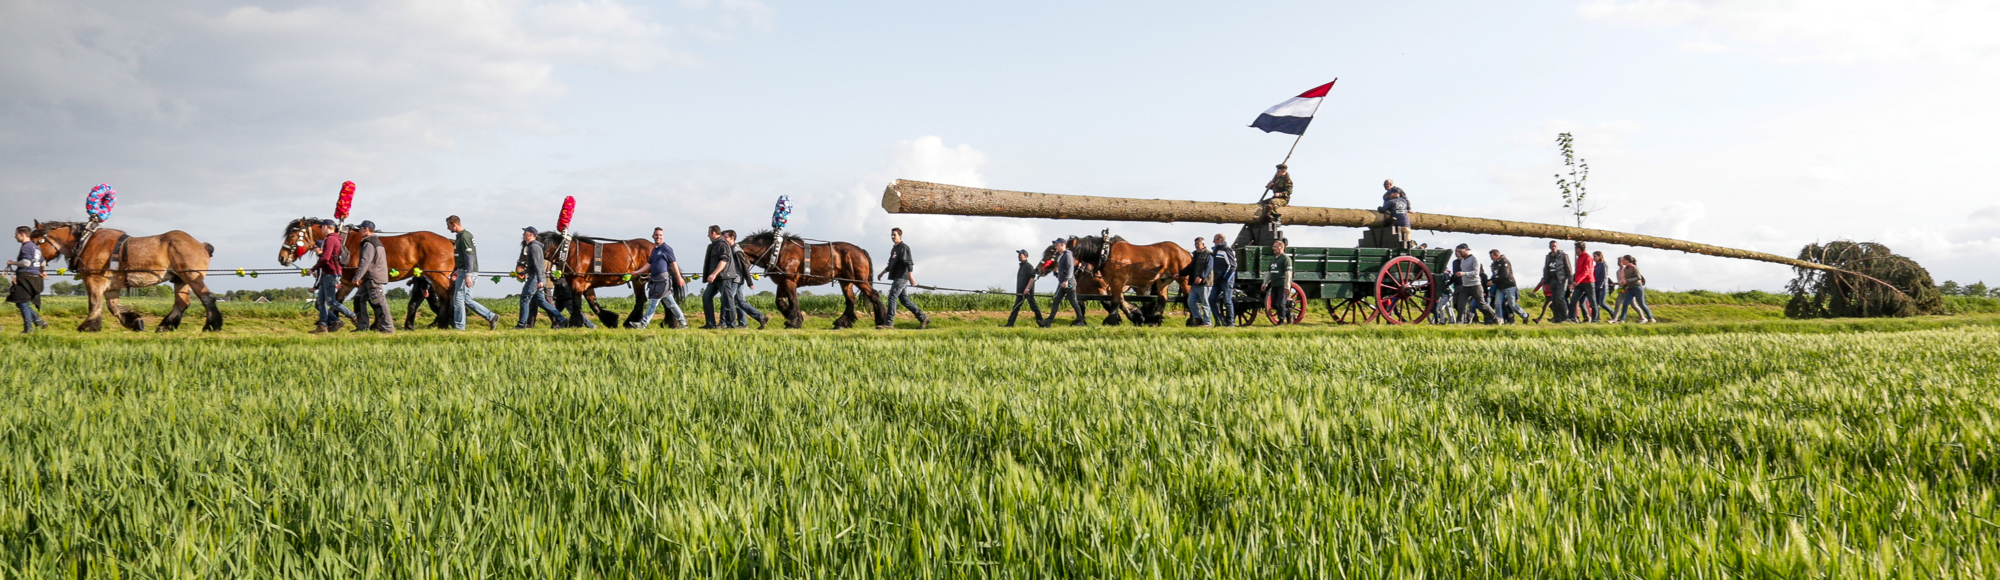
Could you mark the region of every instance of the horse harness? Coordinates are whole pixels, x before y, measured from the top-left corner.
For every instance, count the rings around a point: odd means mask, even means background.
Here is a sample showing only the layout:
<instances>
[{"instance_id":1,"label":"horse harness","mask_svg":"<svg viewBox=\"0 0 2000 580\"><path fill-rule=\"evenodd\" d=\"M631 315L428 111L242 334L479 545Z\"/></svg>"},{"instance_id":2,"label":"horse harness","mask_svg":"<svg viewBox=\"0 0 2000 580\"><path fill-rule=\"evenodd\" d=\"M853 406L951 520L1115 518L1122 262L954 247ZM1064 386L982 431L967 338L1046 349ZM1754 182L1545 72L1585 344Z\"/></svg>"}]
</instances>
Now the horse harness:
<instances>
[{"instance_id":1,"label":"horse harness","mask_svg":"<svg viewBox=\"0 0 2000 580\"><path fill-rule=\"evenodd\" d=\"M790 276L794 275L782 271L781 256L786 236L779 234L774 236L774 243L754 264L762 268L771 276ZM812 244L803 241L798 244L801 248L803 256L801 262L802 272L796 276L803 278L812 276L811 267L811 252Z\"/></svg>"}]
</instances>

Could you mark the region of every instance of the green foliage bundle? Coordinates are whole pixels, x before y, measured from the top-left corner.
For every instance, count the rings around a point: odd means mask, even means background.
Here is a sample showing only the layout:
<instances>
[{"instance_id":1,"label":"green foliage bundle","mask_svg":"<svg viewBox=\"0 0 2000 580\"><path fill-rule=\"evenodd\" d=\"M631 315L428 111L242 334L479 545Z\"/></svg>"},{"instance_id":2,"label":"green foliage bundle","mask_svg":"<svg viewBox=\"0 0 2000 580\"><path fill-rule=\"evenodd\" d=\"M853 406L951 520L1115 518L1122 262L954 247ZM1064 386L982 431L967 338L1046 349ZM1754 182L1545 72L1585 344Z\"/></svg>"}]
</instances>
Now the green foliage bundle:
<instances>
[{"instance_id":1,"label":"green foliage bundle","mask_svg":"<svg viewBox=\"0 0 2000 580\"><path fill-rule=\"evenodd\" d=\"M1873 317L1902 317L1945 313L1942 297L1928 272L1915 261L1877 243L1838 240L1824 244L1808 244L1801 251L1797 259L1838 268L1844 271L1836 272L1794 267L1796 276L1786 287L1793 297L1786 304L1786 316L1792 318Z\"/></svg>"}]
</instances>

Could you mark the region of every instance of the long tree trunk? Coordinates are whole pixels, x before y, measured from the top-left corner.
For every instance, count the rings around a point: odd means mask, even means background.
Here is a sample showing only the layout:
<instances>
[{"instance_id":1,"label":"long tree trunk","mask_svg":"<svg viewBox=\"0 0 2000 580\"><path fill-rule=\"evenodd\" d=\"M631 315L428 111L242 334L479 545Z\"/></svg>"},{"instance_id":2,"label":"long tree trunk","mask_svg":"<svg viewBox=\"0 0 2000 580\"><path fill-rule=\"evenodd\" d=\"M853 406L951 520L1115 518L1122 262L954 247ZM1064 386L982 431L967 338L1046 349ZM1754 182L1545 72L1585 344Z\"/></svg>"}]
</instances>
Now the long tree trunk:
<instances>
[{"instance_id":1,"label":"long tree trunk","mask_svg":"<svg viewBox=\"0 0 2000 580\"><path fill-rule=\"evenodd\" d=\"M888 213L897 213L1118 221L1187 222L1249 224L1261 221L1262 206L1255 204L1118 198L1021 192L975 188L899 179L885 189L882 205ZM1669 250L1721 257L1762 261L1815 270L1841 271L1833 267L1778 255L1653 236L1567 226L1411 212L1411 229L1434 231L1584 241ZM1379 227L1388 225L1388 215L1370 210L1322 208L1291 206L1281 210L1283 224L1308 226Z\"/></svg>"}]
</instances>

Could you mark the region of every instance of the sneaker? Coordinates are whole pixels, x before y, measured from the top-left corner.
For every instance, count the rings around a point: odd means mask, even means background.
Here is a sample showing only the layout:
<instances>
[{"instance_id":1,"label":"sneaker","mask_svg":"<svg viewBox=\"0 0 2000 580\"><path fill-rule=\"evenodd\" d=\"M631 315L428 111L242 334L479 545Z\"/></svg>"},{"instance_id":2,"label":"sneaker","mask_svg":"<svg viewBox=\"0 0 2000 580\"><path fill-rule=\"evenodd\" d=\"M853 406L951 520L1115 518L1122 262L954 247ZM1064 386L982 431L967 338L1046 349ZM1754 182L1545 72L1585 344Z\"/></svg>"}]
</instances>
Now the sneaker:
<instances>
[{"instance_id":1,"label":"sneaker","mask_svg":"<svg viewBox=\"0 0 2000 580\"><path fill-rule=\"evenodd\" d=\"M498 318L496 317L487 319L489 330L497 330Z\"/></svg>"},{"instance_id":2,"label":"sneaker","mask_svg":"<svg viewBox=\"0 0 2000 580\"><path fill-rule=\"evenodd\" d=\"M309 334L322 334L328 332L327 326L323 324L316 324L314 329Z\"/></svg>"},{"instance_id":3,"label":"sneaker","mask_svg":"<svg viewBox=\"0 0 2000 580\"><path fill-rule=\"evenodd\" d=\"M889 329L894 329L893 325L876 325L876 329L884 330Z\"/></svg>"},{"instance_id":4,"label":"sneaker","mask_svg":"<svg viewBox=\"0 0 2000 580\"><path fill-rule=\"evenodd\" d=\"M1089 324L1085 321L1080 319L1073 322L1070 326L1075 327L1084 327Z\"/></svg>"},{"instance_id":5,"label":"sneaker","mask_svg":"<svg viewBox=\"0 0 2000 580\"><path fill-rule=\"evenodd\" d=\"M325 328L325 332L337 332L344 324L341 319L335 318L332 324L326 327Z\"/></svg>"},{"instance_id":6,"label":"sneaker","mask_svg":"<svg viewBox=\"0 0 2000 580\"><path fill-rule=\"evenodd\" d=\"M757 321L759 325L757 329L761 330L765 329L768 321L768 316L763 318L758 318Z\"/></svg>"},{"instance_id":7,"label":"sneaker","mask_svg":"<svg viewBox=\"0 0 2000 580\"><path fill-rule=\"evenodd\" d=\"M918 329L920 330L928 328L929 324L929 320L927 317L919 319L919 324Z\"/></svg>"}]
</instances>

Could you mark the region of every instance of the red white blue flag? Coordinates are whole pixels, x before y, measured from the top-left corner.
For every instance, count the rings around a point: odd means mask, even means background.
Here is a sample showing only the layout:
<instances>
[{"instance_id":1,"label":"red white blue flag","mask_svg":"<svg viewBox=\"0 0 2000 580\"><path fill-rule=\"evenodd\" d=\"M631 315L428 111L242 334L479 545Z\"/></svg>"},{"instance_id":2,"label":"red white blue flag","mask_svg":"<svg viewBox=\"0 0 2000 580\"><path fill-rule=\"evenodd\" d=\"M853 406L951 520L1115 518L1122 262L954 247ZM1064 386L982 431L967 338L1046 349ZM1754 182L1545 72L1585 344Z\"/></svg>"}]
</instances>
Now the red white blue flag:
<instances>
[{"instance_id":1,"label":"red white blue flag","mask_svg":"<svg viewBox=\"0 0 2000 580\"><path fill-rule=\"evenodd\" d=\"M1307 91L1270 108L1258 117L1251 127L1261 129L1266 132L1277 132L1301 136L1306 130L1322 101L1336 80Z\"/></svg>"}]
</instances>

